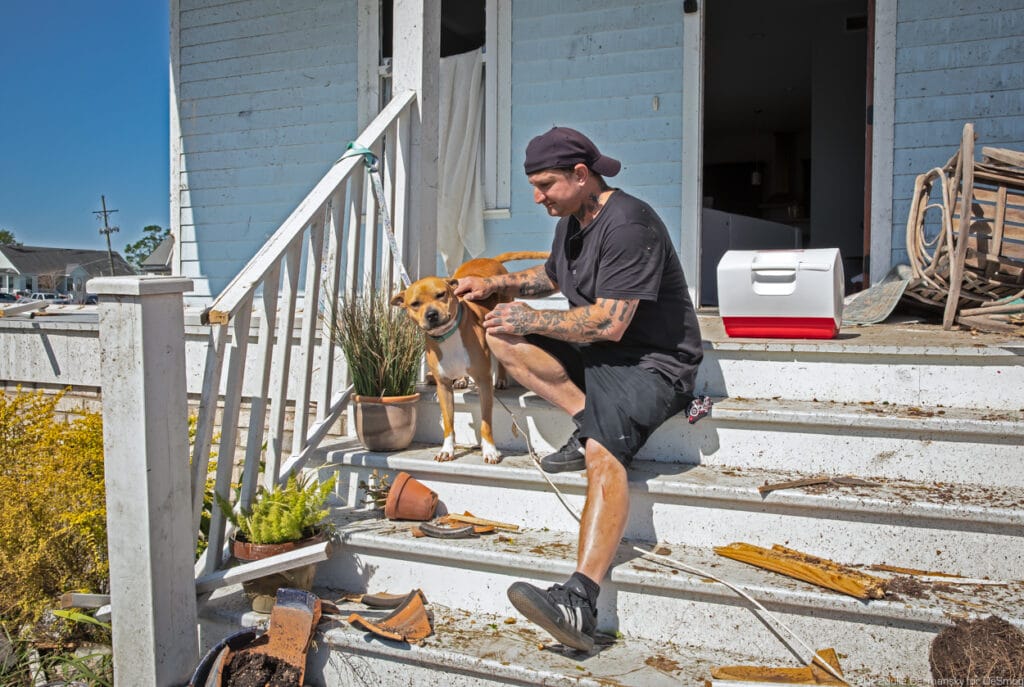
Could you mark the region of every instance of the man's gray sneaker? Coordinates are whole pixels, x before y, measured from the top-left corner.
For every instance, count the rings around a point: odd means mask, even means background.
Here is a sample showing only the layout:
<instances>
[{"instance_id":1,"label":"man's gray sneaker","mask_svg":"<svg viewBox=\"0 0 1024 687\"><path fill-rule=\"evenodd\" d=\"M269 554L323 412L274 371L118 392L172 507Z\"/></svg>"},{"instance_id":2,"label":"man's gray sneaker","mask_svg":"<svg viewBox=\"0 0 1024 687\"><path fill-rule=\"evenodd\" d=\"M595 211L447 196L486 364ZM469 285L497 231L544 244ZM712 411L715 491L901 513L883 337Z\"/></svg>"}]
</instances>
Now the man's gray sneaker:
<instances>
[{"instance_id":1,"label":"man's gray sneaker","mask_svg":"<svg viewBox=\"0 0 1024 687\"><path fill-rule=\"evenodd\" d=\"M544 471L550 473L557 473L567 471L577 471L585 469L585 449L579 439L579 431L577 428L573 433L564 446L557 451L540 459L541 466Z\"/></svg>"},{"instance_id":2,"label":"man's gray sneaker","mask_svg":"<svg viewBox=\"0 0 1024 687\"><path fill-rule=\"evenodd\" d=\"M509 587L507 594L512 605L528 619L552 635L556 640L569 647L582 651L590 651L593 647L596 628L596 612L586 595L586 591L572 579L564 585L557 584L545 590L524 582L515 582Z\"/></svg>"}]
</instances>

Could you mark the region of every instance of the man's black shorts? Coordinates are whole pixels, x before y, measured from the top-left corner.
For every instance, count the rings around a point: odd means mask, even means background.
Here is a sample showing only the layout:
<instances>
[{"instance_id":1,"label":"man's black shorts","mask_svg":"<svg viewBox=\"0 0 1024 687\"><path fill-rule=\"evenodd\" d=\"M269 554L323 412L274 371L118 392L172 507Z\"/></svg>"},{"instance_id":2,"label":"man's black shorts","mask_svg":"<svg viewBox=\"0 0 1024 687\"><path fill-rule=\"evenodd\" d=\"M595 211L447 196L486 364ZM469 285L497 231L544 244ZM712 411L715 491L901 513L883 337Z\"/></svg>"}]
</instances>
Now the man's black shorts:
<instances>
[{"instance_id":1,"label":"man's black shorts","mask_svg":"<svg viewBox=\"0 0 1024 687\"><path fill-rule=\"evenodd\" d=\"M616 359L612 351L574 344L537 335L527 335L527 341L545 350L561 362L571 380L586 393L586 404L580 430L580 438L594 438L627 467L651 435L665 420L686 408L693 398L693 378L683 383L673 383L659 372L641 367L637 364Z\"/></svg>"}]
</instances>

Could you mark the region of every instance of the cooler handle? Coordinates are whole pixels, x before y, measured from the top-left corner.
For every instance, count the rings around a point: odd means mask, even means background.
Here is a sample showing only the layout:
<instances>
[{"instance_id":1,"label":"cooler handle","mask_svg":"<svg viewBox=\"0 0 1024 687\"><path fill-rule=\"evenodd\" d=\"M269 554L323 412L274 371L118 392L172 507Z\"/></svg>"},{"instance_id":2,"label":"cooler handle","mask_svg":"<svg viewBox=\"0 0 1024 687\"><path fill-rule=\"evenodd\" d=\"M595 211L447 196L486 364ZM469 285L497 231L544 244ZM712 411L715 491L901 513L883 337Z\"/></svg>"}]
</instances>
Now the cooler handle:
<instances>
[{"instance_id":1,"label":"cooler handle","mask_svg":"<svg viewBox=\"0 0 1024 687\"><path fill-rule=\"evenodd\" d=\"M774 261L764 260L762 261L755 257L752 263L751 269L756 272L765 271L778 271L782 270L793 271L800 269L814 271L828 271L833 268L833 263L819 263L800 260L778 260Z\"/></svg>"}]
</instances>

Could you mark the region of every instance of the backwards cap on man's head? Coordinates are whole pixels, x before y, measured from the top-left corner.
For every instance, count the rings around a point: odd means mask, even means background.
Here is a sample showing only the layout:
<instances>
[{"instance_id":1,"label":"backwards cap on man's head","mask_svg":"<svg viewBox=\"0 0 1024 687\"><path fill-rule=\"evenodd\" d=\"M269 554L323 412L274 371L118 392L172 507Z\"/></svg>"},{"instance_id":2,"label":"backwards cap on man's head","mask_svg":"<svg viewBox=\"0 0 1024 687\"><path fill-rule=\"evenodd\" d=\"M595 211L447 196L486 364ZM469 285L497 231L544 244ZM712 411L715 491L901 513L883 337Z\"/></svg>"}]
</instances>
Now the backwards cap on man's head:
<instances>
[{"instance_id":1,"label":"backwards cap on man's head","mask_svg":"<svg viewBox=\"0 0 1024 687\"><path fill-rule=\"evenodd\" d=\"M532 139L526 149L526 156L524 164L525 172L529 175L546 169L574 167L577 163L582 163L598 174L608 177L614 176L621 170L621 163L617 160L601 154L595 144L583 134L573 129L565 127L553 127L551 130Z\"/></svg>"}]
</instances>

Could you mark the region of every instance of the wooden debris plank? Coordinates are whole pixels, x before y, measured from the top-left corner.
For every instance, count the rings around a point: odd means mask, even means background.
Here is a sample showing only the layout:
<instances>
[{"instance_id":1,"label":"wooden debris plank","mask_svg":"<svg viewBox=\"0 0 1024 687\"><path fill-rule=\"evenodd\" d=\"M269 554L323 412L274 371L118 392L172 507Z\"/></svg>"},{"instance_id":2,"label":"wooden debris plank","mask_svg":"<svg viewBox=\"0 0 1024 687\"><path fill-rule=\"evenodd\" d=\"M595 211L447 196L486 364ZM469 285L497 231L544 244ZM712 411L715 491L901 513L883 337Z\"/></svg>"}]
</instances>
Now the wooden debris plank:
<instances>
[{"instance_id":1,"label":"wooden debris plank","mask_svg":"<svg viewBox=\"0 0 1024 687\"><path fill-rule=\"evenodd\" d=\"M738 542L725 546L715 547L715 552L723 556L820 586L861 599L879 599L884 597L885 580L842 565L830 560L813 556L778 545L773 546L770 550L746 543Z\"/></svg>"},{"instance_id":2,"label":"wooden debris plank","mask_svg":"<svg viewBox=\"0 0 1024 687\"><path fill-rule=\"evenodd\" d=\"M778 490L817 485L827 483L831 481L831 477L827 476L816 477L793 480L775 483L766 483L757 487L759 493L764 494Z\"/></svg>"},{"instance_id":3,"label":"wooden debris plank","mask_svg":"<svg viewBox=\"0 0 1024 687\"><path fill-rule=\"evenodd\" d=\"M725 666L713 668L710 673L713 679L712 685L732 685L748 687L754 684L775 684L837 685L848 684L830 673L818 664L819 661L824 661L842 676L842 672L836 652L831 648L818 650L816 658L805 667Z\"/></svg>"},{"instance_id":4,"label":"wooden debris plank","mask_svg":"<svg viewBox=\"0 0 1024 687\"><path fill-rule=\"evenodd\" d=\"M939 576L950 578L955 578L961 576L953 574L936 571L930 571L883 564L873 564L867 567L872 570L884 572L889 572L907 575L918 576L916 575Z\"/></svg>"},{"instance_id":5,"label":"wooden debris plank","mask_svg":"<svg viewBox=\"0 0 1024 687\"><path fill-rule=\"evenodd\" d=\"M961 144L961 159L971 161L963 166L963 174L960 178L960 213L959 226L954 235L950 265L950 280L949 293L943 316L943 330L950 330L954 322L963 282L964 262L968 246L967 241L970 230L970 214L975 175L974 154L975 135L972 123L967 123L964 128Z\"/></svg>"},{"instance_id":6,"label":"wooden debris plank","mask_svg":"<svg viewBox=\"0 0 1024 687\"><path fill-rule=\"evenodd\" d=\"M1024 152L1006 149L984 146L981 151L984 158L993 161L1001 163L1020 167L1024 167Z\"/></svg>"},{"instance_id":7,"label":"wooden debris plank","mask_svg":"<svg viewBox=\"0 0 1024 687\"><path fill-rule=\"evenodd\" d=\"M497 529L519 532L519 525L511 524L464 515L450 514L446 516L448 520L468 524L486 526L492 526Z\"/></svg>"},{"instance_id":8,"label":"wooden debris plank","mask_svg":"<svg viewBox=\"0 0 1024 687\"><path fill-rule=\"evenodd\" d=\"M1013 334L1020 333L1020 326L1011 324L1007 322L994 319L990 317L980 316L962 316L957 318L957 322L962 325L980 331L994 333L1002 333Z\"/></svg>"},{"instance_id":9,"label":"wooden debris plank","mask_svg":"<svg viewBox=\"0 0 1024 687\"><path fill-rule=\"evenodd\" d=\"M19 302L0 308L0 317L6 317L28 313L36 312L38 314L45 310L48 305L46 302L29 300L24 302Z\"/></svg>"},{"instance_id":10,"label":"wooden debris plank","mask_svg":"<svg viewBox=\"0 0 1024 687\"><path fill-rule=\"evenodd\" d=\"M1009 586L1012 582L1004 580L995 580L978 578L950 577L942 575L936 576L922 575L915 578L922 582L937 583L955 586Z\"/></svg>"},{"instance_id":11,"label":"wooden debris plank","mask_svg":"<svg viewBox=\"0 0 1024 687\"><path fill-rule=\"evenodd\" d=\"M1024 312L1024 303L1010 303L998 305L985 306L974 308L965 308L960 311L962 317L968 317L978 315L984 315L1006 313Z\"/></svg>"},{"instance_id":12,"label":"wooden debris plank","mask_svg":"<svg viewBox=\"0 0 1024 687\"><path fill-rule=\"evenodd\" d=\"M283 572L307 565L324 561L331 555L331 541L325 541L320 543L304 547L273 556L204 575L196 579L196 594L212 591L219 588L273 574Z\"/></svg>"},{"instance_id":13,"label":"wooden debris plank","mask_svg":"<svg viewBox=\"0 0 1024 687\"><path fill-rule=\"evenodd\" d=\"M980 188L975 188L975 199L980 201L992 203L1003 202L1009 206L1013 206L1024 207L1024 194L1014 193L1014 189L1009 189L1005 186L1000 186L995 190Z\"/></svg>"},{"instance_id":14,"label":"wooden debris plank","mask_svg":"<svg viewBox=\"0 0 1024 687\"><path fill-rule=\"evenodd\" d=\"M110 603L110 596L106 594L97 594L70 592L65 592L60 599L60 609L76 608L87 609L99 608Z\"/></svg>"},{"instance_id":15,"label":"wooden debris plank","mask_svg":"<svg viewBox=\"0 0 1024 687\"><path fill-rule=\"evenodd\" d=\"M988 609L989 607L984 605L971 602L964 600L951 597L937 593L933 596L937 598L954 603L972 608L984 610Z\"/></svg>"}]
</instances>

